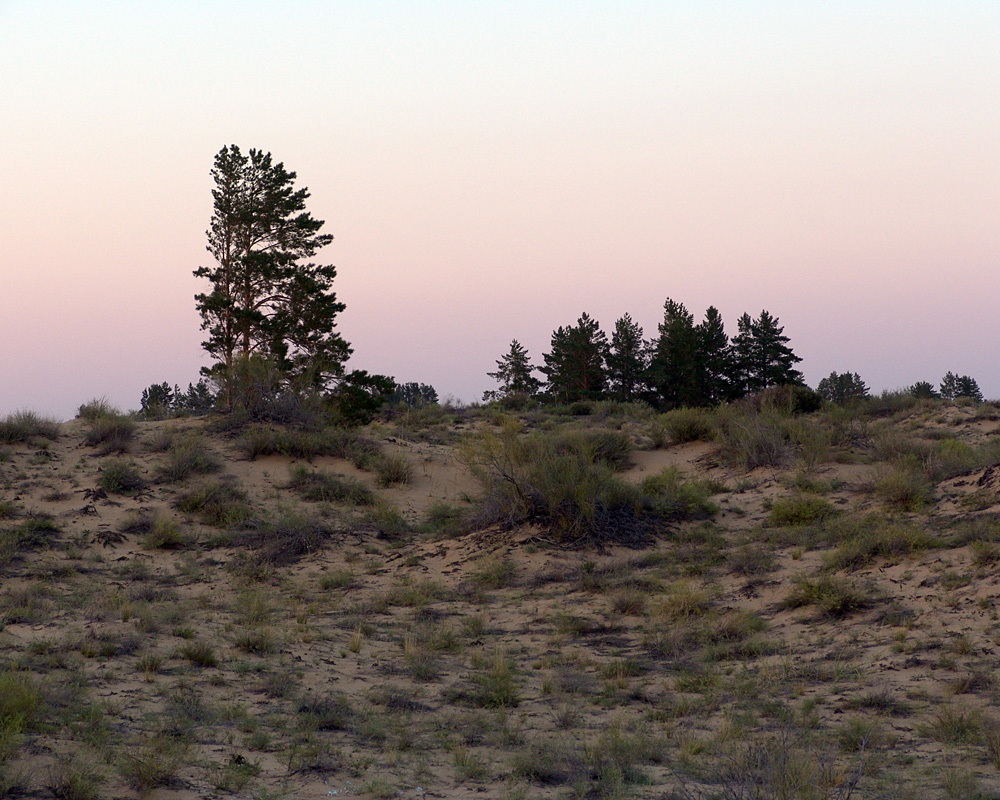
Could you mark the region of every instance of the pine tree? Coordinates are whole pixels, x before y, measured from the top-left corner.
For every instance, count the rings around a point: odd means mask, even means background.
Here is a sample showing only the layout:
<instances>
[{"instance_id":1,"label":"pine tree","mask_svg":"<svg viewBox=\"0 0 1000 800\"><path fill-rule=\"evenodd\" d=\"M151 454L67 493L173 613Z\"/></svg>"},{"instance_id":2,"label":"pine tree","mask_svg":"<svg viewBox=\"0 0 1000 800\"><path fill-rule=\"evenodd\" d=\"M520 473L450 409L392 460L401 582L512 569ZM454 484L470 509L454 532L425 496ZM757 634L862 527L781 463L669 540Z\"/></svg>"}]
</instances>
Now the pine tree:
<instances>
[{"instance_id":1,"label":"pine tree","mask_svg":"<svg viewBox=\"0 0 1000 800\"><path fill-rule=\"evenodd\" d=\"M621 402L631 402L640 398L644 392L648 357L646 344L643 339L643 329L639 324L632 321L630 315L626 314L616 322L606 360L608 379L611 397Z\"/></svg>"},{"instance_id":2,"label":"pine tree","mask_svg":"<svg viewBox=\"0 0 1000 800\"><path fill-rule=\"evenodd\" d=\"M737 335L731 340L729 357L730 365L729 399L738 399L746 396L756 391L755 364L760 361L757 351L757 343L753 333L753 321L748 313L744 313L737 321Z\"/></svg>"},{"instance_id":3,"label":"pine tree","mask_svg":"<svg viewBox=\"0 0 1000 800\"><path fill-rule=\"evenodd\" d=\"M658 404L668 408L702 405L702 398L699 388L699 340L695 329L693 315L688 312L684 305L668 298L664 304L664 318L658 327L659 337L654 344L654 350L649 369L651 387Z\"/></svg>"},{"instance_id":4,"label":"pine tree","mask_svg":"<svg viewBox=\"0 0 1000 800\"><path fill-rule=\"evenodd\" d=\"M330 381L343 376L343 366L352 349L335 330L335 318L344 308L331 291L336 267L308 262L333 236L318 233L324 224L304 209L309 190L293 188L296 175L272 160L271 154L252 149L244 156L234 144L217 153L212 171L214 208L206 246L216 262L213 267L200 267L194 274L211 282L210 291L196 295L196 304L209 338L202 344L217 363L205 373L214 376L227 390L227 405L231 405L231 374L237 359L262 356L273 360L291 385L315 389L325 389Z\"/></svg>"},{"instance_id":5,"label":"pine tree","mask_svg":"<svg viewBox=\"0 0 1000 800\"><path fill-rule=\"evenodd\" d=\"M531 365L527 350L516 339L511 342L509 351L496 361L498 371L486 374L500 384L500 389L484 392L484 401L499 400L522 400L535 396L541 387L541 381L532 374L536 368Z\"/></svg>"},{"instance_id":6,"label":"pine tree","mask_svg":"<svg viewBox=\"0 0 1000 800\"><path fill-rule=\"evenodd\" d=\"M547 377L547 390L557 401L569 403L584 400L599 399L605 391L606 381L605 359L608 349L607 338L596 320L583 313L575 327L561 327L552 333L550 352L543 355L545 365L540 369Z\"/></svg>"},{"instance_id":7,"label":"pine tree","mask_svg":"<svg viewBox=\"0 0 1000 800\"><path fill-rule=\"evenodd\" d=\"M846 404L859 401L869 396L869 388L864 382L858 373L847 372L839 375L834 370L828 377L821 380L817 387L817 393L830 402L838 404Z\"/></svg>"},{"instance_id":8,"label":"pine tree","mask_svg":"<svg viewBox=\"0 0 1000 800\"><path fill-rule=\"evenodd\" d=\"M758 361L758 380L762 388L792 384L801 384L803 380L802 374L793 365L802 361L787 345L789 337L783 335L783 327L778 324L778 319L769 314L766 310L762 310L761 315L753 322L752 331L756 342Z\"/></svg>"},{"instance_id":9,"label":"pine tree","mask_svg":"<svg viewBox=\"0 0 1000 800\"><path fill-rule=\"evenodd\" d=\"M949 371L942 380L940 387L940 394L942 398L951 401L961 398L969 398L976 402L983 402L983 396L976 380L965 374L960 376Z\"/></svg>"},{"instance_id":10,"label":"pine tree","mask_svg":"<svg viewBox=\"0 0 1000 800\"><path fill-rule=\"evenodd\" d=\"M729 396L732 367L728 338L725 332L720 312L712 305L706 310L704 320L695 329L698 342L699 379L700 381L699 392L702 403L709 405L716 405L724 401Z\"/></svg>"}]
</instances>

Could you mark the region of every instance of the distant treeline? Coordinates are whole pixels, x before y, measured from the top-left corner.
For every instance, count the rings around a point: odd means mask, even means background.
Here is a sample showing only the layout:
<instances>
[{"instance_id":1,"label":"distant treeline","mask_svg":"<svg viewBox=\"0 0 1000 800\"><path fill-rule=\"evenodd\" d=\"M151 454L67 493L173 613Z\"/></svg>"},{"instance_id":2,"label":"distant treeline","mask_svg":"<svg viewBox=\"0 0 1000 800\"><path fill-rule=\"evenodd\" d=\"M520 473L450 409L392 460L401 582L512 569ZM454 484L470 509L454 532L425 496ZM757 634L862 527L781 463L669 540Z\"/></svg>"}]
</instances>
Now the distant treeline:
<instances>
[{"instance_id":1,"label":"distant treeline","mask_svg":"<svg viewBox=\"0 0 1000 800\"><path fill-rule=\"evenodd\" d=\"M764 310L755 318L745 312L737 321L737 334L731 338L726 334L720 312L710 306L699 324L683 304L667 298L656 338L645 339L642 327L627 314L616 321L609 340L597 321L584 312L574 326L558 327L552 334L549 352L543 354L543 366L534 366L526 349L515 339L497 363L497 371L486 373L500 385L484 394L484 401L498 401L515 406L535 398L565 403L593 400L644 402L661 409L709 406L746 397L774 386L805 386L802 374L795 367L802 359L795 355L777 317ZM937 391L930 382L918 382L904 390L918 397L971 398L980 402L983 398L974 378L948 372ZM842 403L866 398L870 391L858 373L833 373L818 384L817 394L828 401Z\"/></svg>"}]
</instances>

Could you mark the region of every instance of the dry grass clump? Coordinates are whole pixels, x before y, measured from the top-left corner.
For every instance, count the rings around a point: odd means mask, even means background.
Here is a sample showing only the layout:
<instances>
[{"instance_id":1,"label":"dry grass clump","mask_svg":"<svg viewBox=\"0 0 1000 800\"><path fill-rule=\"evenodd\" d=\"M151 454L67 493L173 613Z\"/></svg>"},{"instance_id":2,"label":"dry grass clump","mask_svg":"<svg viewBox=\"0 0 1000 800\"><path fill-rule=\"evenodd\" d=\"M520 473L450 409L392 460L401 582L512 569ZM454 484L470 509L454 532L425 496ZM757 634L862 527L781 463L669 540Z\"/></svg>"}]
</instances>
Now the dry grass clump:
<instances>
[{"instance_id":1,"label":"dry grass clump","mask_svg":"<svg viewBox=\"0 0 1000 800\"><path fill-rule=\"evenodd\" d=\"M791 452L791 437L789 429L790 415L773 407L765 406L758 410L746 404L726 407L718 411L717 436L720 446L719 455L726 464L747 471L762 467L781 467L789 460Z\"/></svg>"},{"instance_id":2,"label":"dry grass clump","mask_svg":"<svg viewBox=\"0 0 1000 800\"><path fill-rule=\"evenodd\" d=\"M89 426L84 435L84 441L88 446L96 447L100 455L109 455L113 453L124 453L128 452L134 439L136 427L136 422L132 417L115 414L96 416L89 422Z\"/></svg>"},{"instance_id":3,"label":"dry grass clump","mask_svg":"<svg viewBox=\"0 0 1000 800\"><path fill-rule=\"evenodd\" d=\"M384 487L409 484L413 478L414 470L412 465L403 454L381 454L372 461L372 468L379 486Z\"/></svg>"},{"instance_id":4,"label":"dry grass clump","mask_svg":"<svg viewBox=\"0 0 1000 800\"><path fill-rule=\"evenodd\" d=\"M124 458L108 458L101 463L99 485L105 491L109 493L130 496L138 495L147 488L147 484L135 462Z\"/></svg>"},{"instance_id":5,"label":"dry grass clump","mask_svg":"<svg viewBox=\"0 0 1000 800\"><path fill-rule=\"evenodd\" d=\"M254 530L242 534L238 543L254 548L259 559L272 566L286 566L296 562L306 555L317 552L325 547L333 532L325 523L292 513L287 513L273 520L269 520L259 523Z\"/></svg>"},{"instance_id":6,"label":"dry grass clump","mask_svg":"<svg viewBox=\"0 0 1000 800\"><path fill-rule=\"evenodd\" d=\"M823 575L812 578L801 576L794 579L793 588L781 603L784 608L791 609L813 606L824 616L840 619L856 612L872 608L884 601L884 594L872 584L865 584L830 575Z\"/></svg>"},{"instance_id":7,"label":"dry grass clump","mask_svg":"<svg viewBox=\"0 0 1000 800\"><path fill-rule=\"evenodd\" d=\"M355 505L369 506L375 504L375 494L363 484L355 479L330 473L322 470L311 470L302 464L291 467L290 474L289 487L305 499L314 502L340 502Z\"/></svg>"},{"instance_id":8,"label":"dry grass clump","mask_svg":"<svg viewBox=\"0 0 1000 800\"><path fill-rule=\"evenodd\" d=\"M626 545L649 541L657 523L655 511L643 514L641 494L636 487L621 480L596 449L565 438L543 434L522 434L517 426L507 425L497 434L487 430L464 441L462 452L463 460L484 489L476 521L482 525L499 524L511 527L522 524L538 524L546 528L550 536L563 543L616 540Z\"/></svg>"},{"instance_id":9,"label":"dry grass clump","mask_svg":"<svg viewBox=\"0 0 1000 800\"><path fill-rule=\"evenodd\" d=\"M29 443L38 439L55 440L60 436L60 425L57 421L44 418L31 411L19 411L8 415L0 421L0 443L9 444Z\"/></svg>"},{"instance_id":10,"label":"dry grass clump","mask_svg":"<svg viewBox=\"0 0 1000 800\"><path fill-rule=\"evenodd\" d=\"M249 503L247 494L229 480L217 482L208 482L192 488L181 494L176 501L177 508L184 512L198 514L204 523L217 527L234 528L245 526L254 518L254 512Z\"/></svg>"},{"instance_id":11,"label":"dry grass clump","mask_svg":"<svg viewBox=\"0 0 1000 800\"><path fill-rule=\"evenodd\" d=\"M663 448L673 444L679 444L694 441L712 441L715 436L716 423L714 414L704 409L694 408L678 408L656 416L649 425L648 432L656 448Z\"/></svg>"},{"instance_id":12,"label":"dry grass clump","mask_svg":"<svg viewBox=\"0 0 1000 800\"><path fill-rule=\"evenodd\" d=\"M834 515L836 511L830 502L820 497L805 495L798 495L788 498L784 498L774 501L767 519L767 524L774 527L789 526L787 527L812 525Z\"/></svg>"},{"instance_id":13,"label":"dry grass clump","mask_svg":"<svg viewBox=\"0 0 1000 800\"><path fill-rule=\"evenodd\" d=\"M172 437L166 452L166 458L157 468L157 480L168 483L181 482L196 474L209 474L221 470L222 463L216 454L211 451L199 436Z\"/></svg>"}]
</instances>

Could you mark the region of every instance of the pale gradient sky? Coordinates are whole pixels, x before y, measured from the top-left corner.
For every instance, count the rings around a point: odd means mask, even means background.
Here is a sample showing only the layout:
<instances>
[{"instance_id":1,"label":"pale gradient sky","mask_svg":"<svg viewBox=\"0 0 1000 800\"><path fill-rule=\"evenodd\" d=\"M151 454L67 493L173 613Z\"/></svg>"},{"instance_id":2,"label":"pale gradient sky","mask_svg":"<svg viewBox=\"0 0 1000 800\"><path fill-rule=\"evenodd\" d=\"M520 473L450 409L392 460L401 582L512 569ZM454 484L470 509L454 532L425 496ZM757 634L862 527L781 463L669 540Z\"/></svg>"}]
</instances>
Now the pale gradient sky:
<instances>
[{"instance_id":1,"label":"pale gradient sky","mask_svg":"<svg viewBox=\"0 0 1000 800\"><path fill-rule=\"evenodd\" d=\"M988 397L1000 397L1000 295L1000 3L994 2L412 2L187 2L0 0L0 415L24 407L65 419L94 395L134 409L144 386L165 380L187 386L206 362L192 296L205 288L190 272L207 261L212 159L224 144L269 150L311 190L310 210L336 239L320 255L338 267L337 296L347 304L339 328L356 349L350 366L434 385L441 395L473 401L494 384L485 374L516 337L539 364L553 329L589 312L608 330L627 311L653 335L667 296L682 302L700 318L707 305L719 306L730 334L740 313L767 309L780 318L810 385L833 371L858 371L875 390L940 378L947 369L974 376Z\"/></svg>"}]
</instances>

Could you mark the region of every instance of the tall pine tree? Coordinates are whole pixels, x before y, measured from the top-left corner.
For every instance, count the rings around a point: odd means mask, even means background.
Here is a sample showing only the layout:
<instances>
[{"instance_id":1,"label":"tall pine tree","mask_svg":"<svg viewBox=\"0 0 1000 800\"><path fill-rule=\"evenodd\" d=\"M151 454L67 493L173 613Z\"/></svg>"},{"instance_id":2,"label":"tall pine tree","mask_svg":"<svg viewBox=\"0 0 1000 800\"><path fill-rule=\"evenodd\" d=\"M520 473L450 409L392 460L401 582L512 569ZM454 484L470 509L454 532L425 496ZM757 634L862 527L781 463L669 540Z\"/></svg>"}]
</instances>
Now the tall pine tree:
<instances>
[{"instance_id":1,"label":"tall pine tree","mask_svg":"<svg viewBox=\"0 0 1000 800\"><path fill-rule=\"evenodd\" d=\"M499 389L484 392L484 401L499 400L506 400L514 402L525 400L535 395L541 387L541 381L532 374L536 368L531 365L527 350L516 339L511 342L510 350L497 361L497 371L486 374L500 384Z\"/></svg>"},{"instance_id":2,"label":"tall pine tree","mask_svg":"<svg viewBox=\"0 0 1000 800\"><path fill-rule=\"evenodd\" d=\"M626 314L616 322L606 360L610 394L613 399L622 402L632 402L639 399L644 394L647 363L647 348L643 338L643 328L631 319L630 315Z\"/></svg>"},{"instance_id":3,"label":"tall pine tree","mask_svg":"<svg viewBox=\"0 0 1000 800\"><path fill-rule=\"evenodd\" d=\"M196 295L196 304L209 338L202 344L217 363L205 372L219 380L229 395L235 361L257 355L272 359L290 383L319 390L333 380L342 376L351 348L335 329L335 318L344 308L331 290L337 269L308 261L334 237L319 232L325 222L315 219L305 208L309 190L293 188L296 175L272 160L271 154L252 149L245 156L235 144L217 153L212 171L214 208L206 245L216 264L200 268L193 274L210 282L210 291Z\"/></svg>"},{"instance_id":4,"label":"tall pine tree","mask_svg":"<svg viewBox=\"0 0 1000 800\"><path fill-rule=\"evenodd\" d=\"M668 298L664 304L664 317L658 328L659 336L655 343L649 370L651 389L658 404L668 408L700 405L698 336L695 329L693 316L684 305Z\"/></svg>"},{"instance_id":5,"label":"tall pine tree","mask_svg":"<svg viewBox=\"0 0 1000 800\"><path fill-rule=\"evenodd\" d=\"M601 398L605 390L607 378L605 367L605 359L608 349L607 338L596 320L592 319L587 313L583 313L575 326L561 327L552 333L551 351L543 355L545 365L540 369L547 377L547 391L556 400L567 403Z\"/></svg>"}]
</instances>

